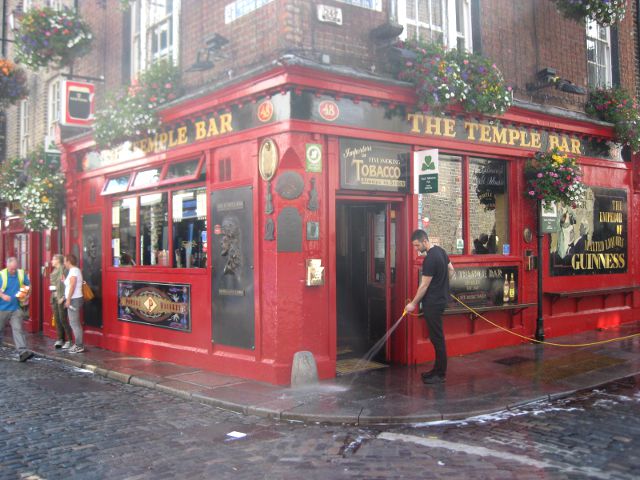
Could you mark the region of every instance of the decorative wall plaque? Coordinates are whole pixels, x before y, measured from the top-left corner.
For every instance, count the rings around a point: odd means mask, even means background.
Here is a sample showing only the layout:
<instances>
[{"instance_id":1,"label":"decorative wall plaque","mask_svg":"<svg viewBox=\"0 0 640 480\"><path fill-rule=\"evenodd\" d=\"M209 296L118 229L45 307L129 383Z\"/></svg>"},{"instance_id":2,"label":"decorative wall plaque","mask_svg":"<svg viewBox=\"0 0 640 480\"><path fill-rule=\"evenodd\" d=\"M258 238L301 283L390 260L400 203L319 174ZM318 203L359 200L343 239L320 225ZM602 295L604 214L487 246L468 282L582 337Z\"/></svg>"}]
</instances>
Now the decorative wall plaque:
<instances>
[{"instance_id":1,"label":"decorative wall plaque","mask_svg":"<svg viewBox=\"0 0 640 480\"><path fill-rule=\"evenodd\" d=\"M288 171L281 174L278 178L276 184L276 191L283 199L292 200L298 198L302 194L304 187L304 181L301 175L292 171Z\"/></svg>"},{"instance_id":2,"label":"decorative wall plaque","mask_svg":"<svg viewBox=\"0 0 640 480\"><path fill-rule=\"evenodd\" d=\"M282 210L278 216L277 225L277 252L302 252L302 219L297 209L292 207L287 207Z\"/></svg>"},{"instance_id":3,"label":"decorative wall plaque","mask_svg":"<svg viewBox=\"0 0 640 480\"><path fill-rule=\"evenodd\" d=\"M274 232L275 226L273 220L274 219L268 218L266 223L265 226L265 233L264 240L271 241L275 240Z\"/></svg>"},{"instance_id":4,"label":"decorative wall plaque","mask_svg":"<svg viewBox=\"0 0 640 480\"><path fill-rule=\"evenodd\" d=\"M306 234L307 240L319 240L319 222L307 222L306 227Z\"/></svg>"},{"instance_id":5,"label":"decorative wall plaque","mask_svg":"<svg viewBox=\"0 0 640 480\"><path fill-rule=\"evenodd\" d=\"M311 185L309 193L309 201L307 206L308 210L313 211L317 211L319 207L318 197L318 193L315 184L316 182L315 178L311 178Z\"/></svg>"},{"instance_id":6,"label":"decorative wall plaque","mask_svg":"<svg viewBox=\"0 0 640 480\"><path fill-rule=\"evenodd\" d=\"M276 143L271 139L265 139L262 143L259 150L258 161L259 171L263 180L268 181L272 179L276 171L279 159L279 152Z\"/></svg>"}]
</instances>

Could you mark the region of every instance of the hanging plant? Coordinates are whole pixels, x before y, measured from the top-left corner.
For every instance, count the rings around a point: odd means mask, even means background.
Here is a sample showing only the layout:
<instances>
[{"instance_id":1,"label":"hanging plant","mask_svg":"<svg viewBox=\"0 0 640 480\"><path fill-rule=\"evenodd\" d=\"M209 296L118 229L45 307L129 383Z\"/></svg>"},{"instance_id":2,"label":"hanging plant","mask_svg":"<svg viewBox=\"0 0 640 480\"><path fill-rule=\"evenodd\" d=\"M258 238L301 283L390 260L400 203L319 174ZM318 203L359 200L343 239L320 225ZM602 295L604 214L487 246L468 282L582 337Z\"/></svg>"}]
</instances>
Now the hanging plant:
<instances>
[{"instance_id":1,"label":"hanging plant","mask_svg":"<svg viewBox=\"0 0 640 480\"><path fill-rule=\"evenodd\" d=\"M111 148L128 140L155 133L160 126L160 118L157 112L158 107L177 98L181 90L181 71L169 61L162 61L153 64L135 81L125 91L109 96L103 108L96 112L94 124L94 135L97 145L102 148Z\"/></svg>"},{"instance_id":2,"label":"hanging plant","mask_svg":"<svg viewBox=\"0 0 640 480\"><path fill-rule=\"evenodd\" d=\"M418 99L417 107L422 110L429 110L439 114L452 105L460 105L465 111L489 115L502 115L512 105L512 88L506 85L498 67L485 57L455 50L447 50L441 46L433 43L423 43L411 40L402 42L397 46L411 53L398 75L399 79L411 82L415 85Z\"/></svg>"},{"instance_id":3,"label":"hanging plant","mask_svg":"<svg viewBox=\"0 0 640 480\"><path fill-rule=\"evenodd\" d=\"M14 158L6 159L0 170L0 185L2 185L0 192L0 199L9 203L14 203L19 201L20 195L26 183L27 178L24 165L24 159L15 156Z\"/></svg>"},{"instance_id":4,"label":"hanging plant","mask_svg":"<svg viewBox=\"0 0 640 480\"><path fill-rule=\"evenodd\" d=\"M585 193L585 187L583 183L581 170L575 158L568 155L556 147L546 152L536 152L533 158L528 161L525 167L525 174L527 181L526 195L530 198L546 202L557 202L576 208L578 203L582 201Z\"/></svg>"},{"instance_id":5,"label":"hanging plant","mask_svg":"<svg viewBox=\"0 0 640 480\"><path fill-rule=\"evenodd\" d=\"M25 71L22 68L18 67L12 62L6 59L0 59L0 108L5 108L9 106L17 104L21 100L27 97L28 91L26 86L27 78Z\"/></svg>"},{"instance_id":6,"label":"hanging plant","mask_svg":"<svg viewBox=\"0 0 640 480\"><path fill-rule=\"evenodd\" d=\"M52 64L58 68L68 66L76 58L87 54L90 50L93 37L89 27L74 10L67 8L60 10L45 7L29 9L21 19L16 35L16 60L32 68L46 67Z\"/></svg>"},{"instance_id":7,"label":"hanging plant","mask_svg":"<svg viewBox=\"0 0 640 480\"><path fill-rule=\"evenodd\" d=\"M636 100L624 89L616 88L599 88L590 92L588 100L585 106L585 110L588 115L594 118L614 124L615 140L624 145L628 145L633 152L640 152L640 114Z\"/></svg>"},{"instance_id":8,"label":"hanging plant","mask_svg":"<svg viewBox=\"0 0 640 480\"><path fill-rule=\"evenodd\" d=\"M24 163L27 176L26 184L21 191L18 199L23 215L24 224L27 229L33 231L39 231L57 227L61 208L63 204L64 186L64 177L60 170L58 160L44 154L44 149L40 150L29 155Z\"/></svg>"},{"instance_id":9,"label":"hanging plant","mask_svg":"<svg viewBox=\"0 0 640 480\"><path fill-rule=\"evenodd\" d=\"M627 0L554 0L558 9L565 17L582 22L586 19L592 20L603 26L610 26L623 20L626 13Z\"/></svg>"}]
</instances>

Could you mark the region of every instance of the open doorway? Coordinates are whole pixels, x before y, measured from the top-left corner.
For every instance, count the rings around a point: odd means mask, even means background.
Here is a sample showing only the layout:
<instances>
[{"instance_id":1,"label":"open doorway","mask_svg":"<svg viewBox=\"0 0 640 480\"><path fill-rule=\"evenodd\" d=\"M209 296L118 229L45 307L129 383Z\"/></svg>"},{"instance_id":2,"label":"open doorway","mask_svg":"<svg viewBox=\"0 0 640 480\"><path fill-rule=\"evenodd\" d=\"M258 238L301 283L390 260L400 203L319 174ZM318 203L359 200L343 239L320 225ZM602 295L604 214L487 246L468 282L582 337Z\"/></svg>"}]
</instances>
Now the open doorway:
<instances>
[{"instance_id":1,"label":"open doorway","mask_svg":"<svg viewBox=\"0 0 640 480\"><path fill-rule=\"evenodd\" d=\"M385 333L392 323L392 317L402 314L402 283L399 279L399 268L402 264L397 249L399 237L400 205L387 202L363 202L345 201L337 203L336 214L337 226L336 230L337 332L337 351L338 373L349 373L347 367L341 372L341 366L348 365L348 361L362 358ZM393 352L392 342L387 342L373 357L374 365L382 366L398 359L402 352Z\"/></svg>"}]
</instances>

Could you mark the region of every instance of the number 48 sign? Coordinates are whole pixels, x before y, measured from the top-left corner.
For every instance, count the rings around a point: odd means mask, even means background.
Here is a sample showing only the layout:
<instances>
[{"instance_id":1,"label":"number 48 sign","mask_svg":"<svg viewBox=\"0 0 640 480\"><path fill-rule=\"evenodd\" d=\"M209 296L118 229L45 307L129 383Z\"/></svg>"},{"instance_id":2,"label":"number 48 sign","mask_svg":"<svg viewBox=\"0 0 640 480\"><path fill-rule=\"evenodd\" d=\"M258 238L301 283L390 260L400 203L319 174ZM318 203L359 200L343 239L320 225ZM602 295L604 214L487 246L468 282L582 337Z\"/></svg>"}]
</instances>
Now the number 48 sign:
<instances>
[{"instance_id":1,"label":"number 48 sign","mask_svg":"<svg viewBox=\"0 0 640 480\"><path fill-rule=\"evenodd\" d=\"M436 149L426 150L414 152L413 156L414 188L414 194L434 193L438 192L438 181L439 161L437 148Z\"/></svg>"}]
</instances>

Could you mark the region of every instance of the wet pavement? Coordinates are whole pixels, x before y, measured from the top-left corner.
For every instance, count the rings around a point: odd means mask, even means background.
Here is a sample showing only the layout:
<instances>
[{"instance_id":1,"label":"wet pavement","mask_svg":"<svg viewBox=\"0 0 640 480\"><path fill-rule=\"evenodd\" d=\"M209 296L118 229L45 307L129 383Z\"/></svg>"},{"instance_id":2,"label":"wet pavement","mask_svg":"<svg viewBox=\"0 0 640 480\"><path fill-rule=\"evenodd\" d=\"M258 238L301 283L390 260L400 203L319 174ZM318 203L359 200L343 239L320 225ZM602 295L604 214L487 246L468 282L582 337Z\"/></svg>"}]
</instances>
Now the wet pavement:
<instances>
[{"instance_id":1,"label":"wet pavement","mask_svg":"<svg viewBox=\"0 0 640 480\"><path fill-rule=\"evenodd\" d=\"M0 480L29 479L208 479L306 479L471 479L636 480L640 464L640 376L622 379L560 399L539 401L520 407L466 419L401 425L371 426L305 424L236 413L155 390L121 382L39 356L24 364L13 360L11 350L0 347L0 446Z\"/></svg>"},{"instance_id":2,"label":"wet pavement","mask_svg":"<svg viewBox=\"0 0 640 480\"><path fill-rule=\"evenodd\" d=\"M304 388L294 389L246 380L164 362L158 362L90 347L86 353L73 355L54 350L52 339L38 335L29 335L29 346L40 356L58 360L128 384L147 387L199 402L237 412L282 420L344 424L397 424L463 418L512 408L536 401L561 398L577 390L581 390L640 373L640 337L588 347L571 348L526 344L485 351L460 357L450 357L447 382L442 385L427 386L422 383L420 373L430 368L430 364L410 367L391 367L343 376ZM600 331L594 331L552 339L556 343L576 344L601 341L640 332L640 322ZM10 340L11 336L7 329L4 340Z\"/></svg>"}]
</instances>

